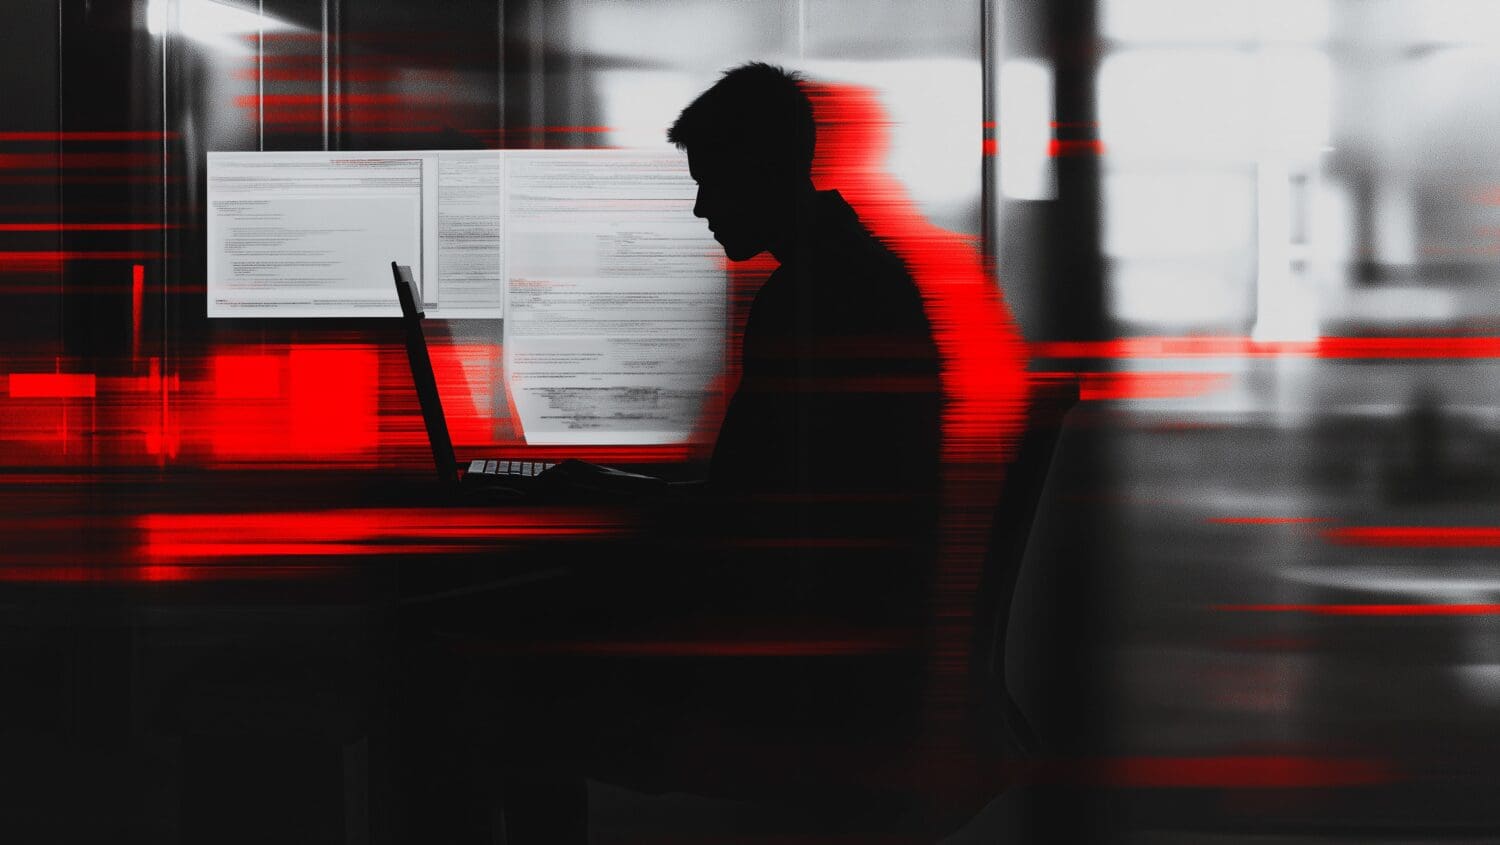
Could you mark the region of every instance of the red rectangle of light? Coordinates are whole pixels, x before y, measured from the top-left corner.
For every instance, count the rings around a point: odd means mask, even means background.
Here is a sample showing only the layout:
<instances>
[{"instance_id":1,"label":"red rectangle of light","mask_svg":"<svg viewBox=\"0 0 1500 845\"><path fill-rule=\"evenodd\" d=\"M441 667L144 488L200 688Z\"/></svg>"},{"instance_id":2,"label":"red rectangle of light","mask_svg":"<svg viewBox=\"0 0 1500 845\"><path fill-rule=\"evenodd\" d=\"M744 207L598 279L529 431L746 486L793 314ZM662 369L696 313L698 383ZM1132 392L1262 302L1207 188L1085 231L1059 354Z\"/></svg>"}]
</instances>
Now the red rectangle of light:
<instances>
[{"instance_id":1,"label":"red rectangle of light","mask_svg":"<svg viewBox=\"0 0 1500 845\"><path fill-rule=\"evenodd\" d=\"M332 454L360 454L374 449L378 442L379 430L377 415L378 358L373 348L356 346L297 346L289 353L290 444L297 454L309 456Z\"/></svg>"},{"instance_id":2,"label":"red rectangle of light","mask_svg":"<svg viewBox=\"0 0 1500 845\"><path fill-rule=\"evenodd\" d=\"M96 393L96 378L94 374L50 373L13 373L8 376L9 394L12 398L81 398L94 397Z\"/></svg>"},{"instance_id":3,"label":"red rectangle of light","mask_svg":"<svg viewBox=\"0 0 1500 845\"><path fill-rule=\"evenodd\" d=\"M245 355L221 354L213 358L213 374L215 395L222 399L266 399L279 398L283 393L283 361L282 357L266 354L249 354Z\"/></svg>"}]
</instances>

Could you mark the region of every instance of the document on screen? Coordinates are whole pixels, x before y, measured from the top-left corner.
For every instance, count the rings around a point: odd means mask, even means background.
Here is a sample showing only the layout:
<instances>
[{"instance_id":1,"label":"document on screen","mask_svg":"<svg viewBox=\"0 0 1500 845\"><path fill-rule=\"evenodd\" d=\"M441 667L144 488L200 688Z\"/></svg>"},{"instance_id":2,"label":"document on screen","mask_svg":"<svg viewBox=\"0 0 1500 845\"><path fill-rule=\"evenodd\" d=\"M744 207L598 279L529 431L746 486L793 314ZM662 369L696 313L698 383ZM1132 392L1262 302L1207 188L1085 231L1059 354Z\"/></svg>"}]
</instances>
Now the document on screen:
<instances>
[{"instance_id":1,"label":"document on screen","mask_svg":"<svg viewBox=\"0 0 1500 845\"><path fill-rule=\"evenodd\" d=\"M694 430L711 382L720 371L725 340L726 276L717 244L692 212L696 190L681 154L667 151L508 151L505 192L507 292L504 350L506 378L528 444L658 444L684 442Z\"/></svg>"},{"instance_id":2,"label":"document on screen","mask_svg":"<svg viewBox=\"0 0 1500 845\"><path fill-rule=\"evenodd\" d=\"M435 282L424 287L424 304L428 317L501 318L504 314L504 264L502 250L504 223L502 211L503 168L502 151L486 150L478 151L445 151L437 153L437 223L434 234L437 259Z\"/></svg>"},{"instance_id":3,"label":"document on screen","mask_svg":"<svg viewBox=\"0 0 1500 845\"><path fill-rule=\"evenodd\" d=\"M207 233L207 312L209 317L285 317L400 316L389 272L390 261L412 265L420 283L433 275L436 256L428 256L423 244L424 228L436 225L436 157L420 154L316 153L209 153Z\"/></svg>"}]
</instances>

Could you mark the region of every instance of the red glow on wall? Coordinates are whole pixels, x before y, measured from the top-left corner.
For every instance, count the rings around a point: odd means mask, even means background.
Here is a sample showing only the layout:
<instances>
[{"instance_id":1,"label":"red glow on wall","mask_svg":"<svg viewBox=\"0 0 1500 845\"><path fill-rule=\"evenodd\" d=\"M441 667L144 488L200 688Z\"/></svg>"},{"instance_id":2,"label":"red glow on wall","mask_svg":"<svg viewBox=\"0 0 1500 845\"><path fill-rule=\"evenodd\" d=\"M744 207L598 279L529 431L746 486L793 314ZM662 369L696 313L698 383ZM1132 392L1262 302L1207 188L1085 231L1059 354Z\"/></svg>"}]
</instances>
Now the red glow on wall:
<instances>
[{"instance_id":1,"label":"red glow on wall","mask_svg":"<svg viewBox=\"0 0 1500 845\"><path fill-rule=\"evenodd\" d=\"M208 408L208 420L205 432L213 455L221 459L252 459L284 455L289 449L284 393L284 356L269 354L220 354L211 356L209 370L212 383L212 400Z\"/></svg>"},{"instance_id":2,"label":"red glow on wall","mask_svg":"<svg viewBox=\"0 0 1500 845\"><path fill-rule=\"evenodd\" d=\"M222 399L270 399L280 397L283 393L283 361L280 356L265 354L220 354L213 358L212 370L215 396Z\"/></svg>"},{"instance_id":3,"label":"red glow on wall","mask_svg":"<svg viewBox=\"0 0 1500 845\"><path fill-rule=\"evenodd\" d=\"M8 378L9 395L13 398L91 398L95 396L97 380L95 374L58 373L11 373Z\"/></svg>"},{"instance_id":4,"label":"red glow on wall","mask_svg":"<svg viewBox=\"0 0 1500 845\"><path fill-rule=\"evenodd\" d=\"M291 414L291 439L294 450L302 454L356 454L373 450L378 440L377 411L377 357L372 349L356 347L307 347L293 347L288 359Z\"/></svg>"}]
</instances>

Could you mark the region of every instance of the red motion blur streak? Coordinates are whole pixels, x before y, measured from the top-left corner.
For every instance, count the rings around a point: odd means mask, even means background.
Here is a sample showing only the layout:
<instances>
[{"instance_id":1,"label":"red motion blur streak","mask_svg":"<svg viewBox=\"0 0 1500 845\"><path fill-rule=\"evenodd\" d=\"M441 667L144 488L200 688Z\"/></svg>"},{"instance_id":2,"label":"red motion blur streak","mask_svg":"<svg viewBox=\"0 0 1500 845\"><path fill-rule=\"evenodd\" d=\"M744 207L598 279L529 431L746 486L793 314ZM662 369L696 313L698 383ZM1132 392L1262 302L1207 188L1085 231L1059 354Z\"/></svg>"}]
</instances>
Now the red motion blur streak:
<instances>
[{"instance_id":1,"label":"red motion blur streak","mask_svg":"<svg viewBox=\"0 0 1500 845\"><path fill-rule=\"evenodd\" d=\"M177 138L177 132L144 131L68 131L64 132L46 131L14 131L0 133L0 142L149 142Z\"/></svg>"},{"instance_id":2,"label":"red motion blur streak","mask_svg":"<svg viewBox=\"0 0 1500 845\"><path fill-rule=\"evenodd\" d=\"M931 650L932 675L926 693L935 767L972 766L973 744L962 741L973 625L973 598L978 589L999 482L1022 429L1029 386L1025 347L1002 299L996 276L979 249L978 239L941 229L925 219L902 183L885 171L890 121L873 91L855 85L807 85L819 131L812 173L817 188L838 190L871 232L903 260L920 290L941 358L944 407L942 426L943 475L939 550L932 599L935 621Z\"/></svg>"},{"instance_id":3,"label":"red motion blur streak","mask_svg":"<svg viewBox=\"0 0 1500 845\"><path fill-rule=\"evenodd\" d=\"M141 264L133 264L131 275L131 313L132 317L131 350L132 360L139 360L140 354L145 284L145 267Z\"/></svg>"},{"instance_id":4,"label":"red motion blur streak","mask_svg":"<svg viewBox=\"0 0 1500 845\"><path fill-rule=\"evenodd\" d=\"M0 153L0 170L36 170L161 167L162 156L158 153Z\"/></svg>"},{"instance_id":5,"label":"red motion blur streak","mask_svg":"<svg viewBox=\"0 0 1500 845\"><path fill-rule=\"evenodd\" d=\"M163 257L161 253L148 251L0 251L0 266L4 266L6 273L59 273L67 261L139 261L154 260Z\"/></svg>"},{"instance_id":6,"label":"red motion blur streak","mask_svg":"<svg viewBox=\"0 0 1500 845\"><path fill-rule=\"evenodd\" d=\"M348 567L295 565L253 564L179 566L173 565L119 566L0 566L0 582L17 583L126 583L197 582L239 580L288 580L313 576L325 576L346 571Z\"/></svg>"},{"instance_id":7,"label":"red motion blur streak","mask_svg":"<svg viewBox=\"0 0 1500 845\"><path fill-rule=\"evenodd\" d=\"M1229 384L1230 373L1175 372L1085 372L1076 374L1080 382L1079 395L1080 400L1115 400L1188 398L1201 396L1223 388Z\"/></svg>"},{"instance_id":8,"label":"red motion blur streak","mask_svg":"<svg viewBox=\"0 0 1500 845\"><path fill-rule=\"evenodd\" d=\"M1210 524L1239 525L1292 525L1322 523L1332 521L1328 518L1322 517L1216 517L1207 519Z\"/></svg>"},{"instance_id":9,"label":"red motion blur streak","mask_svg":"<svg viewBox=\"0 0 1500 845\"><path fill-rule=\"evenodd\" d=\"M171 228L178 228L173 224L151 223L67 223L43 222L41 223L18 223L0 224L0 232L109 231L158 231Z\"/></svg>"},{"instance_id":10,"label":"red motion blur streak","mask_svg":"<svg viewBox=\"0 0 1500 845\"><path fill-rule=\"evenodd\" d=\"M151 514L140 517L136 525L141 534L140 559L155 564L236 558L292 556L348 556L459 553L485 548L497 541L515 539L599 536L622 530L621 524L582 510L421 509L417 508L260 513Z\"/></svg>"},{"instance_id":11,"label":"red motion blur streak","mask_svg":"<svg viewBox=\"0 0 1500 845\"><path fill-rule=\"evenodd\" d=\"M939 228L925 220L901 183L884 170L888 144L885 131L890 122L872 90L850 85L810 85L819 132L813 179L819 189L838 189L870 230L904 260L922 293L943 361L944 390L949 403L944 419L945 459L992 461L1006 457L1022 420L1027 389L1026 354L991 271L978 249L976 239Z\"/></svg>"},{"instance_id":12,"label":"red motion blur streak","mask_svg":"<svg viewBox=\"0 0 1500 845\"><path fill-rule=\"evenodd\" d=\"M1139 358L1250 357L1305 357L1331 359L1479 359L1500 358L1500 337L1406 337L1360 338L1327 337L1307 342L1258 342L1245 337L1140 337L1106 341L1033 343L1031 350L1037 357L1118 359Z\"/></svg>"},{"instance_id":13,"label":"red motion blur streak","mask_svg":"<svg viewBox=\"0 0 1500 845\"><path fill-rule=\"evenodd\" d=\"M1322 532L1324 537L1332 542L1344 545L1398 547L1500 547L1500 527L1486 527L1365 526L1328 529Z\"/></svg>"},{"instance_id":14,"label":"red motion blur streak","mask_svg":"<svg viewBox=\"0 0 1500 845\"><path fill-rule=\"evenodd\" d=\"M1048 156L1053 157L1096 156L1103 155L1105 150L1102 142L1097 140L1060 140L1054 139L1049 142L1048 149Z\"/></svg>"},{"instance_id":15,"label":"red motion blur streak","mask_svg":"<svg viewBox=\"0 0 1500 845\"><path fill-rule=\"evenodd\" d=\"M1471 604L1271 604L1215 605L1213 609L1220 612L1245 613L1291 613L1321 616L1400 617L1467 616L1500 615L1500 604Z\"/></svg>"}]
</instances>

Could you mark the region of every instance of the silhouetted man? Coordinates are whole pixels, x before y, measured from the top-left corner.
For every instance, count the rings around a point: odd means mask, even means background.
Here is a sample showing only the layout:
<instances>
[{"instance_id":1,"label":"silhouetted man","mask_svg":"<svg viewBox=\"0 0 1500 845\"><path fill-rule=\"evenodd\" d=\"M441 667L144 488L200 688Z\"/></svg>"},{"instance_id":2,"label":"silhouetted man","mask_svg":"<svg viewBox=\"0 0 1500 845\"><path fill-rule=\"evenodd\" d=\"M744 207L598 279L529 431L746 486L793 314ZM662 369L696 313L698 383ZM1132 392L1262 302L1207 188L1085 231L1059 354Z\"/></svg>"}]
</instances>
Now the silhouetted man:
<instances>
[{"instance_id":1,"label":"silhouetted man","mask_svg":"<svg viewBox=\"0 0 1500 845\"><path fill-rule=\"evenodd\" d=\"M685 151L698 191L694 214L705 220L730 261L744 261L768 251L780 265L756 296L743 336L743 379L730 405L714 450L710 479L716 490L818 493L881 489L910 493L929 488L937 476L938 421L937 355L918 291L900 260L872 237L837 191L816 192L810 175L816 134L811 103L794 75L759 62L731 70L683 111L667 137Z\"/></svg>"},{"instance_id":2,"label":"silhouetted man","mask_svg":"<svg viewBox=\"0 0 1500 845\"><path fill-rule=\"evenodd\" d=\"M757 293L743 332L742 375L714 446L706 493L695 501L670 503L660 534L644 545L611 554L600 577L620 579L595 614L582 617L600 640L642 638L632 622L688 636L709 629L708 638L787 642L904 633L920 640L934 548L941 406L938 357L918 291L902 262L871 235L836 191L816 191L811 176L816 133L811 102L796 76L758 62L731 70L683 111L667 137L685 151L698 189L694 213L705 220L730 261L744 261L768 251L780 264ZM494 757L511 770L507 820L513 834L532 829L541 841L560 841L558 815L584 813L564 789L529 789L524 768L535 761L553 783L584 776L671 788L733 793L736 780L775 784L813 775L813 760L878 758L881 744L898 742L914 712L923 669L917 651L852 659L799 656L794 646L786 657L682 660L573 662L554 672L529 666L507 679L490 716L500 736ZM811 741L839 743L841 754L764 754L767 748L795 749ZM551 811L541 819L524 819L526 808Z\"/></svg>"},{"instance_id":3,"label":"silhouetted man","mask_svg":"<svg viewBox=\"0 0 1500 845\"><path fill-rule=\"evenodd\" d=\"M935 517L941 414L938 357L918 290L901 261L869 233L837 191L816 191L811 176L816 137L811 101L797 77L771 65L752 63L733 69L686 108L667 134L685 152L698 189L694 213L705 220L730 261L744 261L768 251L779 264L756 296L744 329L741 381L728 407L710 462L709 489L727 512L706 522L729 540L747 540L746 574L732 581L745 602L762 601L757 611L785 610L875 621L912 621L920 614ZM763 551L768 542L786 544L774 558Z\"/></svg>"}]
</instances>

